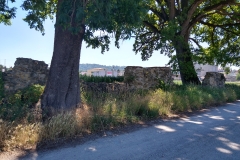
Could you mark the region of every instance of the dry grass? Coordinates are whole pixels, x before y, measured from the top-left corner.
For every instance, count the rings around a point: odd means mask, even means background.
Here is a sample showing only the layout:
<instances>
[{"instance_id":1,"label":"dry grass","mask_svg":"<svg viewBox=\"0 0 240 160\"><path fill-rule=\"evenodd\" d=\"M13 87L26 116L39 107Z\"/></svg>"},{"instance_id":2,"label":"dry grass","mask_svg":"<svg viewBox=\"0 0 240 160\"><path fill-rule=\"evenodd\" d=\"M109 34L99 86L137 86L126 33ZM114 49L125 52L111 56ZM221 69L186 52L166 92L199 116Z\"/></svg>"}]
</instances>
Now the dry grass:
<instances>
[{"instance_id":1,"label":"dry grass","mask_svg":"<svg viewBox=\"0 0 240 160\"><path fill-rule=\"evenodd\" d=\"M79 109L76 113L70 112L54 116L49 120L44 123L40 122L32 123L20 123L12 122L14 123L6 122L0 122L0 144L1 149L6 151L11 150L17 148L22 149L26 149L34 147L39 143L47 141L53 141L63 137L66 138L75 136L80 134L84 132L90 132L89 127L91 123L91 113L86 107Z\"/></svg>"},{"instance_id":2,"label":"dry grass","mask_svg":"<svg viewBox=\"0 0 240 160\"><path fill-rule=\"evenodd\" d=\"M5 144L4 147L5 150L9 150L15 148L23 148L25 149L30 148L35 145L39 142L41 129L42 129L42 125L40 123L28 124L29 123L21 124L17 124L11 123L13 124L9 124L7 130L5 130L6 138L3 143Z\"/></svg>"},{"instance_id":3,"label":"dry grass","mask_svg":"<svg viewBox=\"0 0 240 160\"><path fill-rule=\"evenodd\" d=\"M240 98L240 88L238 85L228 84L225 89L210 88L198 86L177 86L164 90L158 89L154 91L143 91L131 93L124 93L123 95L109 94L102 94L101 97L94 95L94 93L82 93L83 108L78 108L76 112L71 112L59 114L44 122L29 123L24 116L22 121L9 122L6 120L0 122L0 150L10 150L16 148L27 149L35 146L40 143L48 141L53 141L62 138L72 137L86 132L90 133L95 131L111 129L113 127L125 124L138 122L143 119L150 119L169 115L173 113L185 111L201 109L213 105L218 105L227 102L234 101Z\"/></svg>"}]
</instances>

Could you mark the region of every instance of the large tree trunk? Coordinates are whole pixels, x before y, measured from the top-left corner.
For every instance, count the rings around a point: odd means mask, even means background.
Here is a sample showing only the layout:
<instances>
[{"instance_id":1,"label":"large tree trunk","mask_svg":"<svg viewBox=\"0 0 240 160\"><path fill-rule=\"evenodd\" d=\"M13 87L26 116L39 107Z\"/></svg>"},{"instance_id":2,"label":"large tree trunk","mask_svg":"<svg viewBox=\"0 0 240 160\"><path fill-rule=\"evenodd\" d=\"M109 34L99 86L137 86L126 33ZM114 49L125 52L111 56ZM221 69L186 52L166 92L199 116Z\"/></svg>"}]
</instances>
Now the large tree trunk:
<instances>
[{"instance_id":1,"label":"large tree trunk","mask_svg":"<svg viewBox=\"0 0 240 160\"><path fill-rule=\"evenodd\" d=\"M180 40L179 41L175 43L176 53L179 67L180 71L181 78L182 82L184 85L189 84L201 84L200 80L199 79L195 70L192 58L192 54L189 48L188 43L189 42L184 42Z\"/></svg>"},{"instance_id":2,"label":"large tree trunk","mask_svg":"<svg viewBox=\"0 0 240 160\"><path fill-rule=\"evenodd\" d=\"M71 110L77 107L80 103L80 96L79 75L79 68L80 54L82 42L85 30L84 24L78 34L74 34L67 29L63 29L63 26L57 25L58 19L58 13L57 11L56 20L55 30L54 49L50 69L48 80L43 94L41 98L41 105L43 112L43 116L48 117L53 115L59 112ZM59 0L58 5L59 6L63 0Z\"/></svg>"}]
</instances>

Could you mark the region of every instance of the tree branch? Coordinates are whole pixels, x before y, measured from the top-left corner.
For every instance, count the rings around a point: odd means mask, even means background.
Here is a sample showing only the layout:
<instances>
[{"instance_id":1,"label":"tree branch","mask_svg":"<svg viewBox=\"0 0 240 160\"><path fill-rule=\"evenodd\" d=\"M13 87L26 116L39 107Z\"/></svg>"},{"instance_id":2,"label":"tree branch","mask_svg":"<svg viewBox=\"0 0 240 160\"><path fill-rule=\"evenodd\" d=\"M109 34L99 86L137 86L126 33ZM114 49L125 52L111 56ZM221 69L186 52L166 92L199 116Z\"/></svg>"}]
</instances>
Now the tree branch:
<instances>
[{"instance_id":1,"label":"tree branch","mask_svg":"<svg viewBox=\"0 0 240 160\"><path fill-rule=\"evenodd\" d=\"M179 0L176 0L177 5L177 9L180 13L181 9L181 8Z\"/></svg>"},{"instance_id":2,"label":"tree branch","mask_svg":"<svg viewBox=\"0 0 240 160\"><path fill-rule=\"evenodd\" d=\"M240 3L236 3L235 0L225 0L227 1L222 1L214 5L206 7L204 10L203 8L204 12L214 11L212 10L218 10L223 7L229 5L240 5Z\"/></svg>"},{"instance_id":3,"label":"tree branch","mask_svg":"<svg viewBox=\"0 0 240 160\"><path fill-rule=\"evenodd\" d=\"M219 28L223 27L230 26L235 26L240 25L240 23L234 23L220 24L214 24L202 21L199 21L199 23L210 26L215 27L221 27Z\"/></svg>"},{"instance_id":4,"label":"tree branch","mask_svg":"<svg viewBox=\"0 0 240 160\"><path fill-rule=\"evenodd\" d=\"M169 0L169 13L170 11L169 16L169 20L173 20L175 16L175 9L176 11L175 6L175 0Z\"/></svg>"},{"instance_id":5,"label":"tree branch","mask_svg":"<svg viewBox=\"0 0 240 160\"><path fill-rule=\"evenodd\" d=\"M169 18L163 6L161 6L161 8L163 15L168 22Z\"/></svg>"},{"instance_id":6,"label":"tree branch","mask_svg":"<svg viewBox=\"0 0 240 160\"><path fill-rule=\"evenodd\" d=\"M161 5L161 4L160 0L156 0L159 6Z\"/></svg>"},{"instance_id":7,"label":"tree branch","mask_svg":"<svg viewBox=\"0 0 240 160\"><path fill-rule=\"evenodd\" d=\"M192 19L189 26L187 27L189 31L197 22L198 22L202 19L210 15L215 14L215 12L211 13L207 13L214 10L216 11L224 7L224 6L231 5L240 5L240 3L236 3L235 0L229 0L227 1L221 1L221 2L211 6L209 6L203 9L203 12L200 13L193 18Z\"/></svg>"},{"instance_id":8,"label":"tree branch","mask_svg":"<svg viewBox=\"0 0 240 160\"><path fill-rule=\"evenodd\" d=\"M143 24L151 30L152 32L157 33L159 32L157 28L153 25L147 21L143 21Z\"/></svg>"},{"instance_id":9,"label":"tree branch","mask_svg":"<svg viewBox=\"0 0 240 160\"><path fill-rule=\"evenodd\" d=\"M163 16L165 15L163 14L157 10L151 7L149 7L150 10L159 17L160 22L161 20L162 19L165 23L168 19L166 18L168 17ZM160 18L161 18L161 19L160 19Z\"/></svg>"},{"instance_id":10,"label":"tree branch","mask_svg":"<svg viewBox=\"0 0 240 160\"><path fill-rule=\"evenodd\" d=\"M199 48L203 48L202 47L198 42L199 41L194 40L196 39L190 38L188 39L192 40Z\"/></svg>"},{"instance_id":11,"label":"tree branch","mask_svg":"<svg viewBox=\"0 0 240 160\"><path fill-rule=\"evenodd\" d=\"M240 23L230 24L226 24L222 25L212 24L207 22L201 21L198 22L200 23L214 28L217 27L218 27L226 31L236 35L239 36L239 33L234 32L223 27L230 26L240 25Z\"/></svg>"},{"instance_id":12,"label":"tree branch","mask_svg":"<svg viewBox=\"0 0 240 160\"><path fill-rule=\"evenodd\" d=\"M187 13L187 17L183 24L182 23L182 28L181 35L185 34L187 32L188 28L188 26L193 16L193 14L197 8L204 0L195 0L191 6L189 8Z\"/></svg>"},{"instance_id":13,"label":"tree branch","mask_svg":"<svg viewBox=\"0 0 240 160\"><path fill-rule=\"evenodd\" d=\"M146 33L139 35L139 37L143 37L147 35L148 34L152 34L154 32L146 32Z\"/></svg>"}]
</instances>

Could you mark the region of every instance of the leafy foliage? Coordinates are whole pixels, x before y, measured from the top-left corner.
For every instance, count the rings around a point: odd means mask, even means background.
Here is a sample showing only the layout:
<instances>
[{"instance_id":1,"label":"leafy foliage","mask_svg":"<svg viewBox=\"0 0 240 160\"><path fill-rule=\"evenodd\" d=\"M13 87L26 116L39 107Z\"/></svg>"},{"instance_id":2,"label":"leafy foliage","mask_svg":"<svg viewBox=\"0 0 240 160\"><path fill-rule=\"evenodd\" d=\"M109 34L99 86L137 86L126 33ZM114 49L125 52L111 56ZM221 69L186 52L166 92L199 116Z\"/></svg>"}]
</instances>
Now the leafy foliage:
<instances>
[{"instance_id":1,"label":"leafy foliage","mask_svg":"<svg viewBox=\"0 0 240 160\"><path fill-rule=\"evenodd\" d=\"M132 1L124 0L91 0L87 1L83 0L75 1L77 0L62 0L58 2L57 0L43 0L39 1L31 0L25 0L22 5L22 8L28 12L28 14L24 20L29 24L30 28L34 28L40 31L44 34L44 30L43 23L47 18L53 19L56 13L58 13L58 19L56 25L60 25L64 28L70 31L74 34L78 33L82 28L82 27L86 29L84 39L87 43L89 47L96 48L101 47L102 53L109 50L109 46L111 38L115 36L115 46L120 47L118 43L119 39L129 39L132 35L132 30L137 26L141 26L141 21L142 15L148 11L144 7L146 0L138 1L140 0L130 0ZM94 33L98 31L102 31L99 36ZM57 3L59 3L59 8L57 8Z\"/></svg>"},{"instance_id":2,"label":"leafy foliage","mask_svg":"<svg viewBox=\"0 0 240 160\"><path fill-rule=\"evenodd\" d=\"M124 81L124 77L123 76L113 77L108 77L104 76L106 77L91 76L84 75L80 75L80 79L86 82L104 82L109 83L118 82L122 82Z\"/></svg>"},{"instance_id":3,"label":"leafy foliage","mask_svg":"<svg viewBox=\"0 0 240 160\"><path fill-rule=\"evenodd\" d=\"M230 67L225 67L224 70L225 74L229 75L227 74L229 74L231 70L230 71Z\"/></svg>"},{"instance_id":4,"label":"leafy foliage","mask_svg":"<svg viewBox=\"0 0 240 160\"><path fill-rule=\"evenodd\" d=\"M126 1L128 0L107 0L103 1L99 0L97 1L92 1L88 7L88 11L86 21L86 26L87 31L84 40L88 43L88 47L96 48L101 47L102 49L102 53L107 50L109 50L108 46L110 42L111 37L115 37L115 46L119 48L119 39L130 39L133 33L133 29L141 25L142 21L142 15L148 11L144 8L145 0L140 1L138 0ZM97 36L94 35L94 31L98 31L96 30L101 30L101 34Z\"/></svg>"},{"instance_id":5,"label":"leafy foliage","mask_svg":"<svg viewBox=\"0 0 240 160\"><path fill-rule=\"evenodd\" d=\"M18 91L17 93L9 95L0 102L0 119L12 121L18 120L22 120L22 118L26 118L28 121L28 118L30 118L28 114L33 104L35 104L39 99L41 94L42 94L44 87L39 85L33 85L21 91Z\"/></svg>"},{"instance_id":6,"label":"leafy foliage","mask_svg":"<svg viewBox=\"0 0 240 160\"><path fill-rule=\"evenodd\" d=\"M12 7L11 9L8 5L8 0L0 0L0 23L2 23L6 25L11 25L11 21L9 21L13 18L15 18L16 14L16 7ZM14 0L10 0L11 3L13 3L16 1Z\"/></svg>"},{"instance_id":7,"label":"leafy foliage","mask_svg":"<svg viewBox=\"0 0 240 160\"><path fill-rule=\"evenodd\" d=\"M180 47L184 46L184 52L189 53L192 60L199 63L220 64L224 66L228 63L239 65L240 36L240 25L239 21L240 11L240 2L236 0L227 1L223 0L214 0L210 1L196 0L173 0L169 1L159 0L150 0L150 2L146 5L149 10L148 14L145 15L143 23L145 25L135 30L136 38L134 46L134 51L137 53L141 53L143 60L148 60L152 55L153 51L160 51L161 54L166 54L170 59L169 64L175 69L179 69L179 58L176 56L174 51L179 52ZM207 47L202 46L207 43ZM183 60L186 57L182 57Z\"/></svg>"},{"instance_id":8,"label":"leafy foliage","mask_svg":"<svg viewBox=\"0 0 240 160\"><path fill-rule=\"evenodd\" d=\"M173 86L164 91L160 89L152 91L127 92L120 94L101 94L101 98L97 93L93 93L88 91L82 92L84 107L80 109L78 113L65 113L54 116L50 119L43 123L41 122L30 123L21 121L17 121L13 123L3 120L5 121L0 122L0 150L5 150L18 148L25 149L38 144L39 147L46 142L49 143L60 138L65 138L82 135L84 133L88 133L108 130L114 127L132 123L138 123L143 120L141 119L148 120L159 117L165 117L172 113L187 112L192 110L196 110L222 104L228 102L232 102L240 98L240 84L226 84L226 88L217 88L197 86L192 85L188 86L178 85ZM11 114L18 114L17 110ZM28 113L28 108L24 108Z\"/></svg>"},{"instance_id":9,"label":"leafy foliage","mask_svg":"<svg viewBox=\"0 0 240 160\"><path fill-rule=\"evenodd\" d=\"M2 74L3 74L0 70L0 105L1 103L1 102L4 97L4 83Z\"/></svg>"},{"instance_id":10,"label":"leafy foliage","mask_svg":"<svg viewBox=\"0 0 240 160\"><path fill-rule=\"evenodd\" d=\"M237 81L240 81L240 73L237 73L236 78Z\"/></svg>"}]
</instances>

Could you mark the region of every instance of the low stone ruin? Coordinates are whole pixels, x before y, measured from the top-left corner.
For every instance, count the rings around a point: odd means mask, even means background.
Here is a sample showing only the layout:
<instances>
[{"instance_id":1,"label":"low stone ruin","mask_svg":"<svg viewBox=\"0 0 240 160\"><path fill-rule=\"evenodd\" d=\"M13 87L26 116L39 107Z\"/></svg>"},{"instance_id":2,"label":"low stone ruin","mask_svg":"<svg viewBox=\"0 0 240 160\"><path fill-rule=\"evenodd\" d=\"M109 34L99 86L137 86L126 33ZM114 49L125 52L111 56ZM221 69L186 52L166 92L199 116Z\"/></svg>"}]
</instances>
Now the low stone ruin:
<instances>
[{"instance_id":1,"label":"low stone ruin","mask_svg":"<svg viewBox=\"0 0 240 160\"><path fill-rule=\"evenodd\" d=\"M114 83L109 83L101 82L97 83L91 82L87 82L81 81L81 85L80 85L83 91L91 91L95 93L103 93L101 92L108 93L114 93L118 94L125 93L133 91L137 89L153 89L157 87L161 81L169 85L173 85L173 80L172 76L171 69L167 67L151 67L147 68L131 66L129 66L125 68L124 77L124 83L118 83L120 82Z\"/></svg>"},{"instance_id":2,"label":"low stone ruin","mask_svg":"<svg viewBox=\"0 0 240 160\"><path fill-rule=\"evenodd\" d=\"M13 69L3 73L4 86L5 92L13 92L20 89L23 89L31 85L36 84L45 85L46 83L47 78L48 74L48 65L43 62L44 61L39 61L26 58L17 58L17 60L15 62Z\"/></svg>"},{"instance_id":3,"label":"low stone ruin","mask_svg":"<svg viewBox=\"0 0 240 160\"><path fill-rule=\"evenodd\" d=\"M125 68L124 77L125 84L126 82L130 88L131 89L150 89L155 88L159 85L160 81L161 81L168 85L172 85L173 83L172 73L170 68L168 67L151 67L145 68L137 66L129 66Z\"/></svg>"},{"instance_id":4,"label":"low stone ruin","mask_svg":"<svg viewBox=\"0 0 240 160\"><path fill-rule=\"evenodd\" d=\"M224 74L216 72L207 72L204 79L203 78L202 85L206 86L217 87L225 87L225 83L226 79L225 80Z\"/></svg>"},{"instance_id":5,"label":"low stone ruin","mask_svg":"<svg viewBox=\"0 0 240 160\"><path fill-rule=\"evenodd\" d=\"M133 66L129 66L125 68L124 79L124 83L107 83L103 82L101 83L81 82L81 86L83 90L89 90L95 92L105 92L118 93L131 91L137 89L150 89L155 88L159 85L160 81L166 84L171 85L173 84L173 80L171 70L169 67L152 67L146 68ZM13 69L3 73L4 87L6 93L12 93L18 90L23 89L31 85L36 84L45 85L47 80L48 72L48 65L41 61L34 60L26 58L17 58Z\"/></svg>"},{"instance_id":6,"label":"low stone ruin","mask_svg":"<svg viewBox=\"0 0 240 160\"><path fill-rule=\"evenodd\" d=\"M137 89L152 89L157 87L161 81L168 85L173 85L173 81L171 69L168 67L151 67L145 68L137 66L129 66L125 68L124 79L124 83L101 83L81 82L81 87L85 90L89 90L95 92L111 92L118 93L125 92ZM23 89L31 85L36 84L45 85L47 80L48 72L48 65L41 61L34 60L26 58L17 58L13 69L3 73L4 87L6 93L11 93L16 91L20 89ZM224 87L226 79L222 73L214 72L207 72L205 77L202 82L202 85L210 86L215 87Z\"/></svg>"},{"instance_id":7,"label":"low stone ruin","mask_svg":"<svg viewBox=\"0 0 240 160\"><path fill-rule=\"evenodd\" d=\"M125 83L116 82L114 83L98 82L99 83L92 82L88 82L80 81L80 86L83 92L84 91L91 91L95 93L113 93L120 94L124 93L128 91L128 88Z\"/></svg>"}]
</instances>

